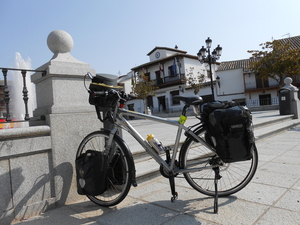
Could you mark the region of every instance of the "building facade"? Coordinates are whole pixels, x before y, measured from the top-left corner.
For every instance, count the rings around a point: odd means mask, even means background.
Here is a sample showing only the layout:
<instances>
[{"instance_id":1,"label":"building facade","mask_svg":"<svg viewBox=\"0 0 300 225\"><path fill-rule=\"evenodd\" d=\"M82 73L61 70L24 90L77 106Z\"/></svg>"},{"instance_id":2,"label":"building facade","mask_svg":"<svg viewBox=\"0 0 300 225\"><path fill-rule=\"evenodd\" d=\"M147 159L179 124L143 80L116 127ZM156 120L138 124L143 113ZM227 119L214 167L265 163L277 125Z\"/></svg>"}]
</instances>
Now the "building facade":
<instances>
[{"instance_id":1,"label":"building facade","mask_svg":"<svg viewBox=\"0 0 300 225\"><path fill-rule=\"evenodd\" d=\"M198 95L202 97L205 103L212 100L211 80L209 68L199 62L197 56L188 54L186 51L180 50L175 45L175 48L160 47L156 47L147 54L149 57L149 62L142 64L131 69L130 73L118 81L123 83L125 92L132 92L132 79L136 81L142 77L146 77L147 79L152 81L157 88L155 96L148 96L146 103L151 112L155 114L160 113L167 113L181 110L184 105L180 102L173 101L172 97L176 95L187 96ZM214 94L216 100L225 101L234 101L246 105L253 110L257 108L258 110L269 109L277 109L279 104L278 99L279 91L281 87L277 81L270 78L266 79L262 79L249 70L249 64L253 59L244 59L212 64L212 74ZM129 109L140 112L144 112L144 102L141 100L133 100L128 102ZM282 43L290 42L293 48L300 49L300 36L296 36L288 38L280 39ZM202 76L202 85L199 92L195 93L189 80L192 80L197 83ZM293 84L299 88L300 86L300 79L295 78Z\"/></svg>"},{"instance_id":2,"label":"building facade","mask_svg":"<svg viewBox=\"0 0 300 225\"><path fill-rule=\"evenodd\" d=\"M280 88L278 82L270 78L268 79L263 79L259 78L253 73L249 69L249 63L254 59L245 59L243 60L239 60L224 62L221 63L216 73L219 78L219 82L218 89L216 93L216 99L223 101L228 100L232 100L239 103L244 104L251 108L252 107L256 107L268 105L278 105L278 92Z\"/></svg>"},{"instance_id":3,"label":"building facade","mask_svg":"<svg viewBox=\"0 0 300 225\"><path fill-rule=\"evenodd\" d=\"M210 71L207 71L206 67L198 61L198 57L187 53L186 51L179 50L177 46L174 48L160 47L156 47L147 54L149 57L149 62L143 64L133 68L131 72L126 77L119 81L124 83L125 91L128 92L128 84L132 82L132 78L136 81L144 76L148 80L153 81L154 86L158 88L155 96L148 96L146 103L151 112L155 114L175 112L180 111L183 107L182 103L171 99L176 95L187 96L198 95L203 97L205 101L211 100L212 96L210 85ZM143 102L139 100L128 101L129 108L141 112L143 111ZM201 79L203 84L203 85L199 92L195 93L191 83L198 84ZM217 63L212 66L212 72L214 84L215 84L215 70L217 67Z\"/></svg>"}]
</instances>

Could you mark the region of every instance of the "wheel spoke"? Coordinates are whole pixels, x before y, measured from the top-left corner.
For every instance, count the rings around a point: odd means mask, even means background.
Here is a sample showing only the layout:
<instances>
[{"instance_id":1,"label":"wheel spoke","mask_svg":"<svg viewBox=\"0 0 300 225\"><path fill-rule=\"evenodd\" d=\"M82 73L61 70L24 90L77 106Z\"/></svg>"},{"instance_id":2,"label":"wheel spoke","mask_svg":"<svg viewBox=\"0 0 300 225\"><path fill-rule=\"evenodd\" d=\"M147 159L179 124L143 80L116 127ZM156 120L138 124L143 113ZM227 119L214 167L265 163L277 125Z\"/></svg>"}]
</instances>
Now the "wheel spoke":
<instances>
[{"instance_id":1,"label":"wheel spoke","mask_svg":"<svg viewBox=\"0 0 300 225\"><path fill-rule=\"evenodd\" d=\"M254 145L253 154L253 158L250 160L239 162L231 163L215 164L216 155L209 149L200 143L195 142L190 138L183 147L180 162L181 160L181 167L187 169L196 168L211 167L215 165L219 167L221 177L218 182L219 195L223 196L232 194L242 189L249 183L253 176L256 170L258 161L256 148ZM211 169L202 169L196 172L185 173L184 175L186 179L191 186L198 191L207 195L214 195L215 192L214 187L215 172ZM201 137L205 140L204 136L206 131L203 129L198 131L197 135Z\"/></svg>"},{"instance_id":2,"label":"wheel spoke","mask_svg":"<svg viewBox=\"0 0 300 225\"><path fill-rule=\"evenodd\" d=\"M131 185L132 175L129 171L128 157L125 154L124 146L114 137L112 146L114 146L114 151L115 155L109 158L113 161L108 163L109 165L108 174L108 187L106 191L100 195L96 196L87 196L90 200L99 205L106 206L112 206L117 204L121 202L125 198L129 191ZM88 150L104 151L105 149L106 140L108 140L108 134L102 131L98 131L90 134L82 141L78 149L77 153L77 157L81 154Z\"/></svg>"}]
</instances>

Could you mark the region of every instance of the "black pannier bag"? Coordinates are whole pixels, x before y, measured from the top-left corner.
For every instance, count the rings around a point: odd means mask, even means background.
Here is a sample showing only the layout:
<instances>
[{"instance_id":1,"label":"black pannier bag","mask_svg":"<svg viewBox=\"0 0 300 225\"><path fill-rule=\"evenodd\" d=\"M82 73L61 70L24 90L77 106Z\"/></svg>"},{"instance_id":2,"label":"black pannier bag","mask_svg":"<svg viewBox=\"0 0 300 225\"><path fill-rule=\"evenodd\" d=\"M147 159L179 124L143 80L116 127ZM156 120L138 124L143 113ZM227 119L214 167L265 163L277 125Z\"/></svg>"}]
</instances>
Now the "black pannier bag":
<instances>
[{"instance_id":1,"label":"black pannier bag","mask_svg":"<svg viewBox=\"0 0 300 225\"><path fill-rule=\"evenodd\" d=\"M104 84L91 83L89 87L89 88L91 91L89 95L89 102L91 105L95 105L100 107L103 108L113 108L116 104L118 99L117 97L113 95L108 93L111 88L112 90L112 88ZM93 91L100 91L107 92L107 94L106 95L102 95L100 96L95 94Z\"/></svg>"},{"instance_id":2,"label":"black pannier bag","mask_svg":"<svg viewBox=\"0 0 300 225\"><path fill-rule=\"evenodd\" d=\"M109 183L116 185L120 185L125 184L126 174L126 168L124 168L124 164L123 159L121 153L119 149L116 149L116 152L108 168L107 176L108 176Z\"/></svg>"},{"instance_id":3,"label":"black pannier bag","mask_svg":"<svg viewBox=\"0 0 300 225\"><path fill-rule=\"evenodd\" d=\"M242 106L233 106L236 105L232 102L218 102L214 103L210 103L202 108L203 110L203 114L202 118L206 121L208 133L207 132L206 140L216 149L217 153L222 160L227 163L249 160L252 158L252 149L254 142L254 136L252 128L252 116L250 111L246 107Z\"/></svg>"},{"instance_id":4,"label":"black pannier bag","mask_svg":"<svg viewBox=\"0 0 300 225\"><path fill-rule=\"evenodd\" d=\"M92 150L88 150L75 159L75 164L76 170L77 190L78 194L83 195L88 195L95 196L99 195L103 193L107 190L107 156L101 152Z\"/></svg>"},{"instance_id":5,"label":"black pannier bag","mask_svg":"<svg viewBox=\"0 0 300 225\"><path fill-rule=\"evenodd\" d=\"M94 91L107 92L107 93L112 89L118 89L123 87L115 86L113 85L117 83L117 76L106 74L97 74L92 80L92 82L89 87L91 91L89 97L89 102L91 105L95 105L99 107L101 108L99 109L106 108L112 108L116 105L118 98L115 96L111 94L99 96L95 95Z\"/></svg>"}]
</instances>

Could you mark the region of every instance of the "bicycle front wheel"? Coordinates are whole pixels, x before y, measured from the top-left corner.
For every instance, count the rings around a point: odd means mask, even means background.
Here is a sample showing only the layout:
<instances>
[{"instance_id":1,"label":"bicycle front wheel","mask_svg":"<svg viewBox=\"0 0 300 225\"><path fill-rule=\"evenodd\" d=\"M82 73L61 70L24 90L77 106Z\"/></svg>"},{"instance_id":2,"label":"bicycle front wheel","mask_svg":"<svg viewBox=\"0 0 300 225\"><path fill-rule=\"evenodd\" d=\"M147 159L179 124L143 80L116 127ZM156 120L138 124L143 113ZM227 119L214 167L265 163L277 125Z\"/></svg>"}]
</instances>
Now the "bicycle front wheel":
<instances>
[{"instance_id":1,"label":"bicycle front wheel","mask_svg":"<svg viewBox=\"0 0 300 225\"><path fill-rule=\"evenodd\" d=\"M216 154L202 144L191 139L188 139L182 148L181 159L180 157L181 168L190 169L202 167L203 169L195 172L185 173L184 172L184 176L188 183L196 190L206 195L213 196L215 195L215 188L214 183L215 173L213 169L207 167L211 167L213 161L216 157ZM245 161L230 163L224 163L219 166L220 175L222 176L218 181L218 196L227 196L237 192L244 188L251 180L256 172L258 161L258 156L255 144L252 149L253 155L252 159ZM205 140L205 136L206 130L202 127L196 134Z\"/></svg>"},{"instance_id":2,"label":"bicycle front wheel","mask_svg":"<svg viewBox=\"0 0 300 225\"><path fill-rule=\"evenodd\" d=\"M106 191L100 195L94 196L86 195L90 200L95 203L102 206L112 206L117 204L121 202L127 195L130 189L131 185L132 177L132 173L130 173L129 162L129 156L125 153L127 150L123 143L117 138L115 137L113 138L112 147L114 149L109 152L110 155L113 151L115 156L109 157L112 161L108 162L110 173L108 177L108 186ZM82 141L78 148L76 157L84 153L88 150L103 151L105 150L106 143L109 137L109 133L104 131L96 131L86 136Z\"/></svg>"}]
</instances>

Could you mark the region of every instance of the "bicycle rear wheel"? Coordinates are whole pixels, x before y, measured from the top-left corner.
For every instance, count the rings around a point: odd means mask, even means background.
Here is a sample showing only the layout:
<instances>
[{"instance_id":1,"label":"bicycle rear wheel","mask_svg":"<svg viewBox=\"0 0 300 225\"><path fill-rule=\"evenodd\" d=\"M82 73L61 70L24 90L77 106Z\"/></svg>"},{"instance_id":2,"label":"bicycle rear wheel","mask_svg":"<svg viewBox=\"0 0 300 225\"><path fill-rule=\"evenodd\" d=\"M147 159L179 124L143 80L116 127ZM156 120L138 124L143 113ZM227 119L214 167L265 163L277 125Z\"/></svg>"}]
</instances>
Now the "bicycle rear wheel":
<instances>
[{"instance_id":1,"label":"bicycle rear wheel","mask_svg":"<svg viewBox=\"0 0 300 225\"><path fill-rule=\"evenodd\" d=\"M220 175L222 176L218 182L218 192L219 196L225 196L230 195L239 191L245 187L249 183L253 177L256 171L258 162L258 156L255 144L252 149L253 153L253 156L251 160L244 161L231 163L224 163L223 165L219 165ZM212 163L216 158L216 154L200 143L196 142L191 139L188 139L181 149L181 153L180 160L181 168L189 169L197 167L210 167ZM188 183L196 190L206 195L213 196L215 195L215 188L214 183L215 173L213 169L204 169L194 172L188 173L184 173L184 176ZM205 136L206 130L202 127L196 134L205 140Z\"/></svg>"},{"instance_id":2,"label":"bicycle rear wheel","mask_svg":"<svg viewBox=\"0 0 300 225\"><path fill-rule=\"evenodd\" d=\"M132 173L130 173L129 162L129 158L127 154L124 153L128 150L127 149L119 138L113 137L112 147L115 151L110 151L110 153L114 152L114 156L108 158L112 159L108 164L109 175L108 176L108 186L106 191L100 195L94 196L86 195L90 200L95 203L102 206L112 206L117 204L121 202L127 195L130 189L131 185L132 177ZM104 131L98 131L91 133L84 138L79 146L76 156L77 157L81 154L85 153L88 150L104 151L106 143L109 137L109 133Z\"/></svg>"}]
</instances>

